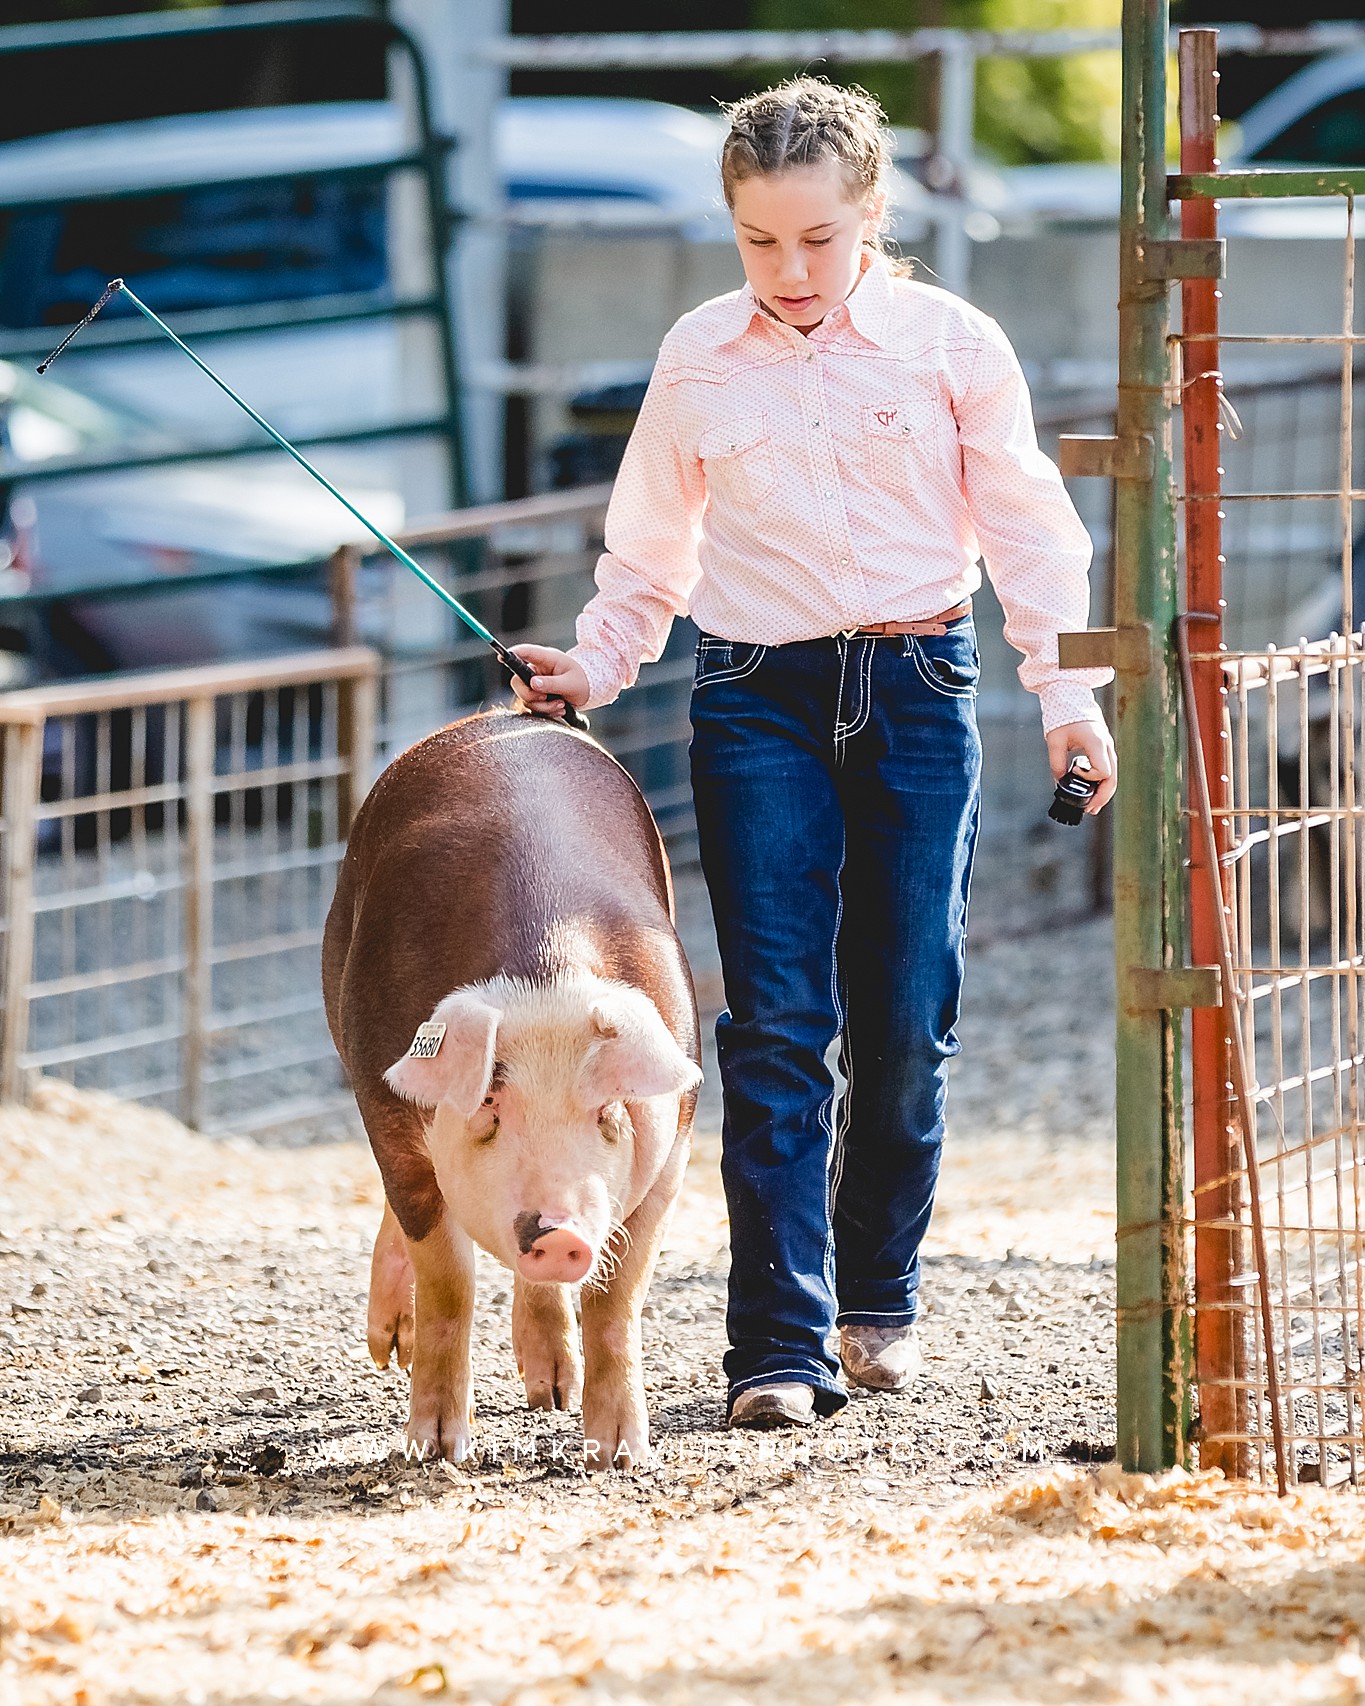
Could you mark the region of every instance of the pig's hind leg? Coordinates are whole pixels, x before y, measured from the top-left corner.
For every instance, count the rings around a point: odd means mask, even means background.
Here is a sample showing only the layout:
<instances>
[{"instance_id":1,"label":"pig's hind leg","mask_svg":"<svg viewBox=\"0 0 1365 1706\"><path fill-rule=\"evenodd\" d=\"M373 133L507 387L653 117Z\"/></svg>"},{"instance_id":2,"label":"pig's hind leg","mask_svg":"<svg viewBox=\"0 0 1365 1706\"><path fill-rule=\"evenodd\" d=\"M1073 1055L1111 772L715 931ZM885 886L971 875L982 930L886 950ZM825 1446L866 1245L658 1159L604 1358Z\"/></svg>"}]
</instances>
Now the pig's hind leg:
<instances>
[{"instance_id":1,"label":"pig's hind leg","mask_svg":"<svg viewBox=\"0 0 1365 1706\"><path fill-rule=\"evenodd\" d=\"M381 1369L387 1369L395 1351L399 1369L410 1368L413 1353L415 1277L405 1236L386 1197L381 1225L377 1233L372 1256L367 1327L368 1346L375 1364Z\"/></svg>"},{"instance_id":2,"label":"pig's hind leg","mask_svg":"<svg viewBox=\"0 0 1365 1706\"><path fill-rule=\"evenodd\" d=\"M512 1314L512 1342L518 1370L523 1379L529 1409L576 1409L582 1396L582 1369L577 1346L578 1330L567 1285L532 1282L515 1278Z\"/></svg>"}]
</instances>

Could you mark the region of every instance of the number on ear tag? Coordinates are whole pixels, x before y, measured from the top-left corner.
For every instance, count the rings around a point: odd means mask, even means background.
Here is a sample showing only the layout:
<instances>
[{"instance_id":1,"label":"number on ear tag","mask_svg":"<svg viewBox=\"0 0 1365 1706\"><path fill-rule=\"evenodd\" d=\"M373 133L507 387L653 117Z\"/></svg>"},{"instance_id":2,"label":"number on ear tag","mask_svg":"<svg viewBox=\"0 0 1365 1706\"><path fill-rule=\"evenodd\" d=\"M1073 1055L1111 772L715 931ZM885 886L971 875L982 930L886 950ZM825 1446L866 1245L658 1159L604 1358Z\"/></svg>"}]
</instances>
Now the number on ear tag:
<instances>
[{"instance_id":1,"label":"number on ear tag","mask_svg":"<svg viewBox=\"0 0 1365 1706\"><path fill-rule=\"evenodd\" d=\"M437 1055L448 1026L443 1022L428 1022L422 1023L418 1028L408 1052L410 1058L419 1059L432 1059Z\"/></svg>"}]
</instances>

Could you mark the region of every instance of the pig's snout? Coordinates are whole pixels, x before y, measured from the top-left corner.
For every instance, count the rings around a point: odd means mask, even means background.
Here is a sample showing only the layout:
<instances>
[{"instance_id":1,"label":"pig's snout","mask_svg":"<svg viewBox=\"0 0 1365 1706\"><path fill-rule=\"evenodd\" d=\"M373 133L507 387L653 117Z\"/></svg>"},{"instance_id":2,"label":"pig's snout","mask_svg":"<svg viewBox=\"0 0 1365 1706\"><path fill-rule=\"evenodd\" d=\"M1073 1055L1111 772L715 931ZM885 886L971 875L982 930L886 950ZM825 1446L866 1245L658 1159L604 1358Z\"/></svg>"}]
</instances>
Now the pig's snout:
<instances>
[{"instance_id":1,"label":"pig's snout","mask_svg":"<svg viewBox=\"0 0 1365 1706\"><path fill-rule=\"evenodd\" d=\"M575 1283L585 1276L592 1264L593 1252L590 1243L572 1225L544 1217L538 1213L527 1212L517 1216L515 1224L519 1253L516 1266L519 1273L528 1280L555 1283Z\"/></svg>"}]
</instances>

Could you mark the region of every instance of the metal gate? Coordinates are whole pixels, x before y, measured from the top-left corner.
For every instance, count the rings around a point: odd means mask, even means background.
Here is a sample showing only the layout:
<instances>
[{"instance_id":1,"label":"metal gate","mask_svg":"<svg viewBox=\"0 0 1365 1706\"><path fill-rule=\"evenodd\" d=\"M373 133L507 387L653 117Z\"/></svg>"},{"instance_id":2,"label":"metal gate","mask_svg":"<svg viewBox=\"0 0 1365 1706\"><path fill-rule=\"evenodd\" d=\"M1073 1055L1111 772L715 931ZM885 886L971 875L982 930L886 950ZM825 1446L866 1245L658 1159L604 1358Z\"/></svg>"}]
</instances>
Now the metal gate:
<instances>
[{"instance_id":1,"label":"metal gate","mask_svg":"<svg viewBox=\"0 0 1365 1706\"><path fill-rule=\"evenodd\" d=\"M353 813L368 786L374 753L375 654L352 649L34 689L0 696L0 940L4 1006L0 1045L0 1099L13 1100L37 1072L171 1108L195 1127L241 1132L296 1122L348 1103L322 1013L317 966L323 924Z\"/></svg>"},{"instance_id":2,"label":"metal gate","mask_svg":"<svg viewBox=\"0 0 1365 1706\"><path fill-rule=\"evenodd\" d=\"M1365 171L1218 172L1215 156L1216 31L1184 31L1180 40L1181 172L1165 177L1165 7L1125 4L1125 185L1121 235L1120 386L1115 438L1071 444L1063 467L1113 476L1116 483L1116 629L1063 639L1063 662L1078 665L1102 653L1117 666L1120 771L1114 869L1118 982L1118 1213L1119 1456L1131 1468L1189 1460L1279 1483L1360 1481L1365 1474L1365 1148L1361 1109L1365 1052L1365 845L1357 780L1365 649L1353 579L1356 435L1355 197L1365 192ZM1309 198L1340 210L1342 316L1337 328L1221 336L1218 315L1226 248L1217 235L1219 200ZM1341 407L1331 463L1301 486L1289 471L1242 463L1234 437L1238 345L1333 360ZM1242 568L1248 540L1272 518L1317 518L1330 529L1337 572L1307 600L1323 624L1311 639L1273 629L1249 636ZM1171 283L1181 283L1181 331L1172 337L1166 307ZM1170 201L1181 203L1180 237L1168 234Z\"/></svg>"}]
</instances>

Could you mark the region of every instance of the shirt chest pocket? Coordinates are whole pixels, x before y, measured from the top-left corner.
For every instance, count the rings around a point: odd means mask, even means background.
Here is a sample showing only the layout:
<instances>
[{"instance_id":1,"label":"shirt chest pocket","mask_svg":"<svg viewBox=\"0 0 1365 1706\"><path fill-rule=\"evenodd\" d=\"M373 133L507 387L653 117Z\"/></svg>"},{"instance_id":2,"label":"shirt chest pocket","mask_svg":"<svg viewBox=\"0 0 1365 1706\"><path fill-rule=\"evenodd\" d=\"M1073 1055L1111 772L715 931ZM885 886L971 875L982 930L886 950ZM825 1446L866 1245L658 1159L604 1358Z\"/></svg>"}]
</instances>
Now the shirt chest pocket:
<instances>
[{"instance_id":1,"label":"shirt chest pocket","mask_svg":"<svg viewBox=\"0 0 1365 1706\"><path fill-rule=\"evenodd\" d=\"M777 477L770 424L766 414L754 414L727 420L705 430L699 439L698 456L703 462L708 491L744 508L755 509L772 493Z\"/></svg>"},{"instance_id":2,"label":"shirt chest pocket","mask_svg":"<svg viewBox=\"0 0 1365 1706\"><path fill-rule=\"evenodd\" d=\"M945 409L926 400L868 405L863 409L863 433L868 472L872 485L897 492L921 483L931 474L943 475L955 472L954 459L958 456L955 424Z\"/></svg>"}]
</instances>

